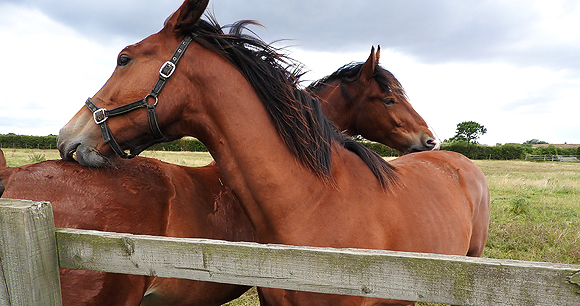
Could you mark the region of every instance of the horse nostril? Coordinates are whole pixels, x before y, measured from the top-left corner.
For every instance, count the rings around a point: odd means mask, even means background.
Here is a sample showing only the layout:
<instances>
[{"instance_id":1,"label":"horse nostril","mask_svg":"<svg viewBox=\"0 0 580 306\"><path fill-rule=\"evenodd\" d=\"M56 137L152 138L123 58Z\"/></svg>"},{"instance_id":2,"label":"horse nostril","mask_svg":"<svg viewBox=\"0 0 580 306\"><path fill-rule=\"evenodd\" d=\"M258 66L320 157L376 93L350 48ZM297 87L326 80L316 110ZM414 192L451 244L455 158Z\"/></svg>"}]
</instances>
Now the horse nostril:
<instances>
[{"instance_id":1,"label":"horse nostril","mask_svg":"<svg viewBox=\"0 0 580 306\"><path fill-rule=\"evenodd\" d=\"M425 140L425 146L430 150L439 150L440 146L441 148L441 143L435 139L430 137Z\"/></svg>"},{"instance_id":2,"label":"horse nostril","mask_svg":"<svg viewBox=\"0 0 580 306\"><path fill-rule=\"evenodd\" d=\"M60 143L59 146L59 151L60 155L63 160L71 161L75 160L74 156L77 149L79 145L78 143Z\"/></svg>"},{"instance_id":3,"label":"horse nostril","mask_svg":"<svg viewBox=\"0 0 580 306\"><path fill-rule=\"evenodd\" d=\"M438 143L437 142L435 139L431 138L427 138L425 141L425 145L428 150L432 150L436 148Z\"/></svg>"}]
</instances>

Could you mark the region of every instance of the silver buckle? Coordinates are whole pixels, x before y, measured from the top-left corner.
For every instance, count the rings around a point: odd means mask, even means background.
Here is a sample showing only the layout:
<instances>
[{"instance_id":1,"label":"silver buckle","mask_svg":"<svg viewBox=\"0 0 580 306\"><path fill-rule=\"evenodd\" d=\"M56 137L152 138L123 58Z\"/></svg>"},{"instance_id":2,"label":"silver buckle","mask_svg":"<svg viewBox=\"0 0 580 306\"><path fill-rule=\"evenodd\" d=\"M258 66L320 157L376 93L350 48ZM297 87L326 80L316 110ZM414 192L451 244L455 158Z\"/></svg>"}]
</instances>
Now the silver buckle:
<instances>
[{"instance_id":1,"label":"silver buckle","mask_svg":"<svg viewBox=\"0 0 580 306\"><path fill-rule=\"evenodd\" d=\"M167 61L161 67L159 71L160 76L166 79L167 79L172 75L175 70L176 66L173 62ZM169 72L164 72L164 69L168 68L169 68Z\"/></svg>"},{"instance_id":2,"label":"silver buckle","mask_svg":"<svg viewBox=\"0 0 580 306\"><path fill-rule=\"evenodd\" d=\"M100 108L93 112L93 117L96 124L99 125L106 121L108 118L108 116L106 116L106 109L102 108ZM99 114L99 111L102 118L102 119L99 120L98 118Z\"/></svg>"}]
</instances>

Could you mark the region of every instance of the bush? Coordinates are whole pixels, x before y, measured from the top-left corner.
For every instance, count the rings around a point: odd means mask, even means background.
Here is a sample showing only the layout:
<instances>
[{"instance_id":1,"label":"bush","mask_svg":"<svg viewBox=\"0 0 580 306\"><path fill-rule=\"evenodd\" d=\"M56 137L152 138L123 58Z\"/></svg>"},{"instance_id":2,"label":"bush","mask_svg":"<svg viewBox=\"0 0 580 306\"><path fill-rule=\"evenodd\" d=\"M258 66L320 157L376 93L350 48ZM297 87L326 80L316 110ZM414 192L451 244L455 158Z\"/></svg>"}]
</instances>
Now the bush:
<instances>
[{"instance_id":1,"label":"bush","mask_svg":"<svg viewBox=\"0 0 580 306\"><path fill-rule=\"evenodd\" d=\"M33 154L28 157L30 163L35 163L39 162L47 160L46 159L46 155L44 154Z\"/></svg>"},{"instance_id":2,"label":"bush","mask_svg":"<svg viewBox=\"0 0 580 306\"><path fill-rule=\"evenodd\" d=\"M182 147L183 147L185 151L202 152L206 152L208 151L204 144L200 141L196 139L182 139L183 143Z\"/></svg>"},{"instance_id":3,"label":"bush","mask_svg":"<svg viewBox=\"0 0 580 306\"><path fill-rule=\"evenodd\" d=\"M36 136L18 135L12 133L8 134L0 134L0 148L6 148L37 149L57 149L57 136L53 135L43 136Z\"/></svg>"},{"instance_id":4,"label":"bush","mask_svg":"<svg viewBox=\"0 0 580 306\"><path fill-rule=\"evenodd\" d=\"M546 146L533 148L531 154L536 155L580 155L580 147L574 148L558 148L552 145L548 145L550 146Z\"/></svg>"},{"instance_id":5,"label":"bush","mask_svg":"<svg viewBox=\"0 0 580 306\"><path fill-rule=\"evenodd\" d=\"M526 154L531 154L531 147L519 144L510 144L491 146L476 144L458 141L454 142L443 143L441 147L442 150L452 151L460 153L471 159L486 159L503 160L524 159Z\"/></svg>"},{"instance_id":6,"label":"bush","mask_svg":"<svg viewBox=\"0 0 580 306\"><path fill-rule=\"evenodd\" d=\"M454 142L443 143L441 146L441 150L453 151L461 154L471 159L487 159L491 158L491 154L488 149L488 146L477 144L470 143L466 141L452 141Z\"/></svg>"},{"instance_id":7,"label":"bush","mask_svg":"<svg viewBox=\"0 0 580 306\"><path fill-rule=\"evenodd\" d=\"M551 146L545 146L533 148L531 154L536 155L556 155L558 154L558 150L555 146L549 145Z\"/></svg>"},{"instance_id":8,"label":"bush","mask_svg":"<svg viewBox=\"0 0 580 306\"><path fill-rule=\"evenodd\" d=\"M382 157L398 156L400 155L398 151L380 143L373 142L367 141L359 141L362 145L372 150Z\"/></svg>"},{"instance_id":9,"label":"bush","mask_svg":"<svg viewBox=\"0 0 580 306\"><path fill-rule=\"evenodd\" d=\"M207 148L199 140L192 138L184 138L169 142L161 143L154 145L147 150L166 151L184 151L203 152L207 152Z\"/></svg>"},{"instance_id":10,"label":"bush","mask_svg":"<svg viewBox=\"0 0 580 306\"><path fill-rule=\"evenodd\" d=\"M526 154L529 154L530 148L523 145L517 144L505 144L503 145L497 145L493 147L495 152L493 159L511 160L518 159L524 159Z\"/></svg>"}]
</instances>

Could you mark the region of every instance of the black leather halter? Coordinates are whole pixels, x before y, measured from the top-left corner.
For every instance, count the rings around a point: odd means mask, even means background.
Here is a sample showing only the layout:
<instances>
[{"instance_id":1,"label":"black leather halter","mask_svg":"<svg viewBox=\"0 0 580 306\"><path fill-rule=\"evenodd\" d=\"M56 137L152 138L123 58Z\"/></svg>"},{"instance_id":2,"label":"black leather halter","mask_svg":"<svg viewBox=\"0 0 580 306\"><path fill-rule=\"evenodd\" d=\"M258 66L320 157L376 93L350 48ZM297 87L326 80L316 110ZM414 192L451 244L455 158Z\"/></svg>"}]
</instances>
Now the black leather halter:
<instances>
[{"instance_id":1,"label":"black leather halter","mask_svg":"<svg viewBox=\"0 0 580 306\"><path fill-rule=\"evenodd\" d=\"M98 108L89 97L85 104L93 114L94 121L100 128L104 142L109 144L115 153L124 158L133 158L149 147L157 143L170 140L163 135L159 127L155 108L158 103L158 96L168 80L174 72L179 61L194 37L188 35L182 41L170 60L164 63L159 70L159 78L151 92L142 99L110 110L103 108ZM120 115L140 108L146 108L148 114L149 124L154 136L150 142L136 148L131 148L129 154L123 150L115 139L107 123L109 117ZM155 99L153 104L148 103L149 98Z\"/></svg>"}]
</instances>

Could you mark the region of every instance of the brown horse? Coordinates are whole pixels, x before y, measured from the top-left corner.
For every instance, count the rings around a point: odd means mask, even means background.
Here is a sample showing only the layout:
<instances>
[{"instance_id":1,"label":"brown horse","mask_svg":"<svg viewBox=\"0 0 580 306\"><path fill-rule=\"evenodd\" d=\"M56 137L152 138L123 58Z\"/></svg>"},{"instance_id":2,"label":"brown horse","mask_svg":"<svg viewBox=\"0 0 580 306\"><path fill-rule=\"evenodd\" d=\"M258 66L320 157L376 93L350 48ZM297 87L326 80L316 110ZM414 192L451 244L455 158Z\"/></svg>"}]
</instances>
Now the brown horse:
<instances>
[{"instance_id":1,"label":"brown horse","mask_svg":"<svg viewBox=\"0 0 580 306\"><path fill-rule=\"evenodd\" d=\"M242 241L254 241L253 229L229 188L220 183L221 175L214 165L202 167L187 167L170 164L154 159L141 157L121 161L114 167L101 169L85 168L74 162L52 160L18 167L7 167L0 149L0 190L3 198L8 198L51 201L53 207L56 227L63 227L175 237L193 237ZM61 269L61 285L64 305L140 305L146 290L151 290L142 305L220 305L236 298L250 287L175 279L149 278L143 276Z\"/></svg>"},{"instance_id":2,"label":"brown horse","mask_svg":"<svg viewBox=\"0 0 580 306\"><path fill-rule=\"evenodd\" d=\"M138 158L126 161L119 160L115 168L99 169L83 168L75 162L49 161L8 169L0 149L0 196L6 187L5 197L38 200L47 200L53 203L57 226L78 228L185 237L198 237L228 240L251 240L253 230L244 217L233 215L239 205L228 190L219 183L219 171L214 164L199 168L181 167L146 158ZM316 87L309 88L332 110L331 114L339 123L339 128L345 130L352 126L368 125L373 122L377 129L360 129L363 136L368 139L373 139L379 130L392 132L381 135L383 141L401 151L410 151L433 148L431 134L424 121L410 106L398 81L387 71L378 65L378 55L371 49L371 57L363 64L347 65L317 83ZM154 278L62 269L62 278L64 305L136 305L140 293L147 292L141 305L218 305L237 297L249 287L216 284L176 279ZM128 213L143 207L138 203L147 203L146 208L153 210L164 210L168 212L149 216L148 224ZM169 184L177 196L167 198L168 192L161 192L155 197L138 187L150 184L157 188ZM384 103L392 92L399 92L396 103ZM116 217L105 220L102 216L107 211L116 211ZM203 213L215 208L216 202L221 213L213 214ZM348 82L348 90L335 91L325 89L342 87ZM349 121L368 118L365 122L355 123ZM342 114L335 109L344 109L349 114ZM121 181L123 188L113 193ZM358 116L351 115L353 111L360 112ZM128 220L134 220L140 224L133 224ZM188 210L182 209L188 205L192 207ZM82 211L77 208L83 202ZM367 90L359 88L365 86Z\"/></svg>"},{"instance_id":3,"label":"brown horse","mask_svg":"<svg viewBox=\"0 0 580 306\"><path fill-rule=\"evenodd\" d=\"M239 205L228 190L219 183L219 171L214 164L199 168L181 167L146 158L117 161L117 167L104 169L83 168L77 163L58 161L48 161L20 167L6 168L6 163L0 150L0 196L6 187L5 197L50 201L53 205L57 226L78 228L185 237L198 237L228 240L251 240L253 231L250 224L240 215L233 215ZM387 71L378 65L378 55L371 51L371 56L364 64L346 65L310 88L325 104L332 107L331 115L339 122L339 128L346 130L351 126L375 124L377 129L361 129L363 136L372 140L377 130L392 131L381 137L383 141L401 151L409 151L431 148L431 134L423 120L413 109L402 95L397 96L398 102L376 108L372 106L384 103L385 96L395 88L402 90L397 80ZM64 305L136 305L141 293L146 292L142 305L218 305L237 297L249 287L216 284L176 279L156 278L62 269L62 278ZM143 207L138 203L147 203L146 207L152 211L163 210L168 212L151 216L146 224L128 213ZM154 197L140 187L148 184L156 188L169 184L177 196L168 199L168 192L160 192ZM117 211L115 218L104 219L103 214L107 211ZM346 81L350 89L338 91L321 89L342 87ZM217 202L222 213L213 214L204 213L214 208ZM355 124L350 122L362 117L369 118L364 122ZM342 114L335 109L346 109L349 103L348 114ZM122 180L123 188L113 193ZM405 109L409 114L397 111L396 107ZM355 110L360 113L357 117L350 114ZM127 220L135 220L140 224L133 224ZM82 211L77 206L83 202ZM192 207L188 210L182 209L188 205ZM358 89L366 85L367 90Z\"/></svg>"},{"instance_id":4,"label":"brown horse","mask_svg":"<svg viewBox=\"0 0 580 306\"><path fill-rule=\"evenodd\" d=\"M360 135L367 139L382 143L403 153L408 153L435 149L439 149L439 144L434 138L423 118L419 116L408 101L403 87L393 74L379 65L380 46L375 54L373 47L369 57L365 63L352 63L342 67L330 75L312 84L306 89L319 97L324 115L332 121L339 129L350 135Z\"/></svg>"},{"instance_id":5,"label":"brown horse","mask_svg":"<svg viewBox=\"0 0 580 306\"><path fill-rule=\"evenodd\" d=\"M318 246L367 248L479 256L485 243L489 218L489 194L485 177L474 164L462 155L450 152L431 151L406 155L389 164L357 143L338 134L323 115L317 102L296 88L296 80L290 71L283 68L283 59L268 45L247 35L224 35L219 28L199 19L208 1L186 1L159 32L123 50L118 59L118 66L103 88L86 104L90 110L84 108L60 131L58 147L64 160L76 159L84 166L102 167L115 165L114 152L129 148L132 154L137 154L153 132L156 141L174 139L187 135L195 136L206 145L216 161L225 182L238 198L252 224L258 242ZM405 302L260 288L262 302L267 305L364 305L413 304ZM129 111L137 104L146 104L149 112ZM164 65L165 59L182 57L184 61ZM129 106L112 109L134 100Z\"/></svg>"}]
</instances>

